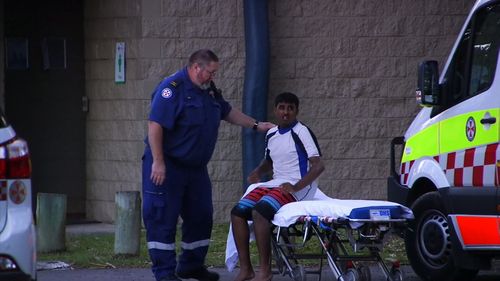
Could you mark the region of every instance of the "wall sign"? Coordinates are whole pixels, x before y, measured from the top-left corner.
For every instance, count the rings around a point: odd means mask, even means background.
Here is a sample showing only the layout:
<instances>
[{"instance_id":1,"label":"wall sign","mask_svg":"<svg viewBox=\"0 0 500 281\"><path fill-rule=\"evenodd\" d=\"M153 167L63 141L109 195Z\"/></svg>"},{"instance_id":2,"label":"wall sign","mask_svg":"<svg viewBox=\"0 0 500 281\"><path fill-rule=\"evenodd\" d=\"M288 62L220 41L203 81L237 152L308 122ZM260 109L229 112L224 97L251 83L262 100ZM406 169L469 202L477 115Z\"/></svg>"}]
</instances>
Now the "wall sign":
<instances>
[{"instance_id":1,"label":"wall sign","mask_svg":"<svg viewBox=\"0 0 500 281\"><path fill-rule=\"evenodd\" d=\"M125 82L125 42L117 42L116 44L115 57L115 83L120 84L126 83Z\"/></svg>"}]
</instances>

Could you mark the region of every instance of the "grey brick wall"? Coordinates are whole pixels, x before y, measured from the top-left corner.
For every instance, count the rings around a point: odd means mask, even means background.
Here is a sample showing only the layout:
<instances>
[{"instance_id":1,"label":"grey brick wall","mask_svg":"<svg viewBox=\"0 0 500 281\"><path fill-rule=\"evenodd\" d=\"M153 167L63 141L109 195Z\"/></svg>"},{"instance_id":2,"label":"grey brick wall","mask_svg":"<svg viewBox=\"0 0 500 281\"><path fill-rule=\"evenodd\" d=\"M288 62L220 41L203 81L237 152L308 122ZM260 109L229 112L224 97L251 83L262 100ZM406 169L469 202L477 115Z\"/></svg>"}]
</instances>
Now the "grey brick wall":
<instances>
[{"instance_id":1,"label":"grey brick wall","mask_svg":"<svg viewBox=\"0 0 500 281\"><path fill-rule=\"evenodd\" d=\"M389 170L389 143L392 137L402 134L418 109L414 102L417 63L425 59L436 59L443 63L473 1L450 0L269 0L271 72L268 109L272 120L272 98L282 91L292 91L301 98L300 119L312 128L319 139L327 169L320 179L321 188L329 195L341 198L385 199L385 183ZM241 108L245 57L242 0L85 0L86 92L90 99L90 111L87 121L87 214L89 218L104 221L114 221L114 192L124 190L140 190L141 176L141 161L150 93L159 80L184 65L190 52L200 48L211 48L220 56L222 65L215 80L233 106ZM240 128L223 123L214 156L209 168L213 184L215 218L217 222L228 221L230 209L240 196L242 181ZM123 85L114 85L114 45L120 41L126 42L127 80Z\"/></svg>"},{"instance_id":2,"label":"grey brick wall","mask_svg":"<svg viewBox=\"0 0 500 281\"><path fill-rule=\"evenodd\" d=\"M141 3L135 0L107 0L105 1L85 1L85 16L84 20L85 38L86 83L86 94L89 98L89 112L87 118L86 164L87 168L87 200L86 209L88 218L103 221L113 221L115 216L114 196L117 191L139 190L141 181L140 164L141 151L143 147L142 139L146 131L146 125L144 121L148 105L145 101L144 88L144 74L142 68L142 61L139 51L141 35ZM116 42L126 42L126 84L114 84L114 56Z\"/></svg>"}]
</instances>

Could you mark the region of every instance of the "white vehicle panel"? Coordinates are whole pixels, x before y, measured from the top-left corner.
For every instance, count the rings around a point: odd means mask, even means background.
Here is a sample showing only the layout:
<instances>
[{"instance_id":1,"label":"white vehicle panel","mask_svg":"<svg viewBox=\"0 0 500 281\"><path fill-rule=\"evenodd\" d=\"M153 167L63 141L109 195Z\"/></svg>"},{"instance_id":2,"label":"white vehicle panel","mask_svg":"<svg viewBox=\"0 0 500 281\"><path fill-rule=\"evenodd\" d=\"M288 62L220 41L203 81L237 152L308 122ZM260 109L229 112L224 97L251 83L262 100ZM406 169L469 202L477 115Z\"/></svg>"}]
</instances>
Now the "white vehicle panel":
<instances>
[{"instance_id":1,"label":"white vehicle panel","mask_svg":"<svg viewBox=\"0 0 500 281\"><path fill-rule=\"evenodd\" d=\"M11 126L7 126L9 127L1 128L0 129L0 143L3 143L14 138L16 135L15 131L13 130Z\"/></svg>"},{"instance_id":2,"label":"white vehicle panel","mask_svg":"<svg viewBox=\"0 0 500 281\"><path fill-rule=\"evenodd\" d=\"M408 180L408 186L412 187L418 179L422 178L426 178L432 181L434 185L438 188L449 187L450 184L438 162L431 157L422 157L424 158L417 159L413 165L409 173Z\"/></svg>"}]
</instances>

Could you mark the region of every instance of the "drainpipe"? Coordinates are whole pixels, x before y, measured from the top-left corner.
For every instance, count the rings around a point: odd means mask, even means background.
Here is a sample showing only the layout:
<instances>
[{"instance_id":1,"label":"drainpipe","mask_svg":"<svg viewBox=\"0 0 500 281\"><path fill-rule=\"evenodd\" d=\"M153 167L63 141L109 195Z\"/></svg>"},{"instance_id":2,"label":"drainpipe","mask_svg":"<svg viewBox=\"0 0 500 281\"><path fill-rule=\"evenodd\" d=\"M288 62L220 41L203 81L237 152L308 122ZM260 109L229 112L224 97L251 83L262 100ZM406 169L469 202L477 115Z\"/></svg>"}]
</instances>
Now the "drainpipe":
<instances>
[{"instance_id":1,"label":"drainpipe","mask_svg":"<svg viewBox=\"0 0 500 281\"><path fill-rule=\"evenodd\" d=\"M268 24L268 0L244 0L245 49L246 53L245 68L245 74L243 98L243 110L246 114L255 118L259 121L267 121L267 99L269 76L269 47ZM243 191L245 191L248 185L246 179L249 174L260 162L264 156L265 142L265 136L261 133L257 133L249 129L244 128L242 133L243 179Z\"/></svg>"}]
</instances>

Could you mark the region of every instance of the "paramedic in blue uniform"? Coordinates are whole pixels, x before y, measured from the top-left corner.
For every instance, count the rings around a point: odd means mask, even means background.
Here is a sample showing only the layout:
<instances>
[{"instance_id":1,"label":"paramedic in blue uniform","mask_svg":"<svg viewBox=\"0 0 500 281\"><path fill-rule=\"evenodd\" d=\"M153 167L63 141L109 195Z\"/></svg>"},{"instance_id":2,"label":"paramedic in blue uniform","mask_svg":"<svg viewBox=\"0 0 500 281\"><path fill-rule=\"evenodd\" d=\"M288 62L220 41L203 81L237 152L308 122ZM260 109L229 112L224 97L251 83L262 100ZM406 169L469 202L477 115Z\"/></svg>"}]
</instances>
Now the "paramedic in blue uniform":
<instances>
[{"instance_id":1,"label":"paramedic in blue uniform","mask_svg":"<svg viewBox=\"0 0 500 281\"><path fill-rule=\"evenodd\" d=\"M215 86L212 80L219 67L219 59L211 50L203 49L195 52L190 56L188 65L159 83L153 94L148 124L148 133L142 167L143 197L143 218L147 233L147 245L152 263L152 270L157 281L193 278L200 280L215 281L219 279L218 274L207 270L204 263L208 248L212 229L212 187L207 170L207 166L215 147L220 121L224 120L230 123L264 132L276 125L269 122L259 122L229 105ZM179 215L182 219L181 253L176 262L175 241L176 228Z\"/></svg>"}]
</instances>

